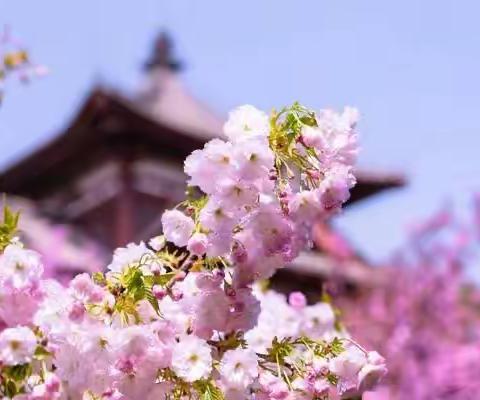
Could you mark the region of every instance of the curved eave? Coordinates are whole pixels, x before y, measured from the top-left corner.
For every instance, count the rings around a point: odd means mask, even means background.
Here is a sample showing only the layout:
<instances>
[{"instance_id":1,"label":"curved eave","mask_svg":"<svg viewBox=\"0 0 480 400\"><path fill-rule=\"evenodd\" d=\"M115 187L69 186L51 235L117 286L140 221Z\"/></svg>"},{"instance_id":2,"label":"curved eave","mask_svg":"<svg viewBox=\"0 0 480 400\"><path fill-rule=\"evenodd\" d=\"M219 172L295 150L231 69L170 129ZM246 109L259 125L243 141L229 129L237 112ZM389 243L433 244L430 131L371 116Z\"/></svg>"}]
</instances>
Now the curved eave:
<instances>
[{"instance_id":1,"label":"curved eave","mask_svg":"<svg viewBox=\"0 0 480 400\"><path fill-rule=\"evenodd\" d=\"M58 178L66 173L66 169L87 163L93 152L108 151L118 142L133 143L141 141L154 152L162 152L171 157L177 158L180 162L195 149L202 147L205 141L174 129L137 112L126 99L115 93L97 87L89 96L73 120L63 132L42 146L33 153L21 159L6 169L0 174L0 192L6 192L35 198L36 191L43 181Z\"/></svg>"},{"instance_id":2,"label":"curved eave","mask_svg":"<svg viewBox=\"0 0 480 400\"><path fill-rule=\"evenodd\" d=\"M383 272L377 268L373 268L367 263L360 259L352 259L344 262L344 265L338 261L324 254L314 251L309 252L302 252L298 258L291 264L285 267L284 271L286 274L299 275L315 280L319 280L333 278L341 278L350 283L363 286L373 287L383 281Z\"/></svg>"},{"instance_id":3,"label":"curved eave","mask_svg":"<svg viewBox=\"0 0 480 400\"><path fill-rule=\"evenodd\" d=\"M405 176L401 174L387 173L379 173L360 169L355 172L357 179L357 184L351 191L351 196L346 205L347 206L364 199L390 189L401 188L407 185L407 180Z\"/></svg>"}]
</instances>

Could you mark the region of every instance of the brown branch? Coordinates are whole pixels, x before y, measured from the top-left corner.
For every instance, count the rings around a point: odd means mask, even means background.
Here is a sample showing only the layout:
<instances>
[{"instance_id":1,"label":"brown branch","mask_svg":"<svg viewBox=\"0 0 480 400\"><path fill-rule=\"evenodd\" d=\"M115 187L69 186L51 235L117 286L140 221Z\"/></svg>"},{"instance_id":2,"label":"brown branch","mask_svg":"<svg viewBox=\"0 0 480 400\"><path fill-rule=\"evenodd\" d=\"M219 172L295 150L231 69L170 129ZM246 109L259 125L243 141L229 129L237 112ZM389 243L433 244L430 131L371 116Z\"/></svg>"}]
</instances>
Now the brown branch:
<instances>
[{"instance_id":1,"label":"brown branch","mask_svg":"<svg viewBox=\"0 0 480 400\"><path fill-rule=\"evenodd\" d=\"M177 273L179 272L183 272L188 273L191 268L197 259L198 258L196 255L190 254L189 256L185 258L180 267L178 268ZM175 275L166 285L165 287L167 291L170 291L177 280L177 275Z\"/></svg>"}]
</instances>

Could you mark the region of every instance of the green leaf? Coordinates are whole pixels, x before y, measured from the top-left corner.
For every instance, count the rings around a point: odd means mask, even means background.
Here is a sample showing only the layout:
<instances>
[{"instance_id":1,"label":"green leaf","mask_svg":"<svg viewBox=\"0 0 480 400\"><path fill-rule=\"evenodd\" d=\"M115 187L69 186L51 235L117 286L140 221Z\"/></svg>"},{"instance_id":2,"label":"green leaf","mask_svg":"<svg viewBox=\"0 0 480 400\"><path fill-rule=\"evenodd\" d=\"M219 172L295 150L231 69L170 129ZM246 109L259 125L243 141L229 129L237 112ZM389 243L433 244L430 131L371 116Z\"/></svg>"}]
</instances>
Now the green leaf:
<instances>
[{"instance_id":1,"label":"green leaf","mask_svg":"<svg viewBox=\"0 0 480 400\"><path fill-rule=\"evenodd\" d=\"M225 399L221 390L210 381L201 380L196 382L195 383L195 387L200 396L200 400L223 400Z\"/></svg>"},{"instance_id":2,"label":"green leaf","mask_svg":"<svg viewBox=\"0 0 480 400\"><path fill-rule=\"evenodd\" d=\"M330 344L330 350L333 355L337 356L344 352L345 350L342 340L336 337L335 337Z\"/></svg>"},{"instance_id":3,"label":"green leaf","mask_svg":"<svg viewBox=\"0 0 480 400\"><path fill-rule=\"evenodd\" d=\"M145 285L142 272L138 269L135 268L128 272L125 278L126 287L129 294L133 296L134 300L137 301L142 300L145 296Z\"/></svg>"},{"instance_id":4,"label":"green leaf","mask_svg":"<svg viewBox=\"0 0 480 400\"><path fill-rule=\"evenodd\" d=\"M17 393L18 392L17 389L15 382L11 380L10 380L6 382L5 387L5 393L6 397L11 398L13 398Z\"/></svg>"},{"instance_id":5,"label":"green leaf","mask_svg":"<svg viewBox=\"0 0 480 400\"><path fill-rule=\"evenodd\" d=\"M330 372L328 372L326 376L326 378L329 382L331 384L335 386L338 384L338 377L332 373Z\"/></svg>"},{"instance_id":6,"label":"green leaf","mask_svg":"<svg viewBox=\"0 0 480 400\"><path fill-rule=\"evenodd\" d=\"M283 362L286 356L290 356L294 349L294 344L291 338L285 338L279 341L277 337L274 337L270 348L267 349L267 352L272 362L276 362L276 360Z\"/></svg>"},{"instance_id":7,"label":"green leaf","mask_svg":"<svg viewBox=\"0 0 480 400\"><path fill-rule=\"evenodd\" d=\"M152 281L152 286L154 285L158 285L165 286L171 279L175 277L176 273L177 272L168 272L170 273L166 273L159 275L153 276L151 277Z\"/></svg>"},{"instance_id":8,"label":"green leaf","mask_svg":"<svg viewBox=\"0 0 480 400\"><path fill-rule=\"evenodd\" d=\"M107 282L105 277L103 273L101 272L95 272L92 276L94 283L98 285L102 286L106 285Z\"/></svg>"},{"instance_id":9,"label":"green leaf","mask_svg":"<svg viewBox=\"0 0 480 400\"><path fill-rule=\"evenodd\" d=\"M22 365L17 365L8 367L4 369L4 374L14 381L18 382L22 382L23 381L30 376L32 372L32 368L30 364L20 364Z\"/></svg>"},{"instance_id":10,"label":"green leaf","mask_svg":"<svg viewBox=\"0 0 480 400\"><path fill-rule=\"evenodd\" d=\"M147 288L145 291L145 297L147 300L152 306L158 315L159 313L160 315L160 310L159 306L158 301L153 294L151 288Z\"/></svg>"},{"instance_id":11,"label":"green leaf","mask_svg":"<svg viewBox=\"0 0 480 400\"><path fill-rule=\"evenodd\" d=\"M42 346L37 346L36 351L35 349L34 355L37 360L43 360L51 356L52 354Z\"/></svg>"},{"instance_id":12,"label":"green leaf","mask_svg":"<svg viewBox=\"0 0 480 400\"><path fill-rule=\"evenodd\" d=\"M3 209L3 220L0 226L0 251L4 250L11 242L12 238L17 234L18 220L19 222L20 213L11 211L11 210L6 204Z\"/></svg>"}]
</instances>

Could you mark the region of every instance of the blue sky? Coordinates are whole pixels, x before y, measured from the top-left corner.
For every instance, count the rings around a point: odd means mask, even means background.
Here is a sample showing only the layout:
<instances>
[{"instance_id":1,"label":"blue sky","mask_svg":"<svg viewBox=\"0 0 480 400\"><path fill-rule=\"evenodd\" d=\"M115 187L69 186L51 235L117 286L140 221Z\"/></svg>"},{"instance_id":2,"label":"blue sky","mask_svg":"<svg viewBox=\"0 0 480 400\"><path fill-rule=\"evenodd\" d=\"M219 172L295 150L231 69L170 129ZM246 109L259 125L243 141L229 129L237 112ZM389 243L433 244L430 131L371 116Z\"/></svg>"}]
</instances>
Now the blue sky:
<instances>
[{"instance_id":1,"label":"blue sky","mask_svg":"<svg viewBox=\"0 0 480 400\"><path fill-rule=\"evenodd\" d=\"M138 0L134 2L107 0L60 1L0 0L0 25L9 24L38 60L52 69L49 76L27 87L10 88L0 112L0 166L6 165L56 134L65 126L92 85L102 82L126 91L134 91L141 76L140 66L148 54L153 37L161 29L167 29L175 39L178 57L187 65L182 77L192 93L221 115L236 105L248 103L267 109L297 100L313 108L353 105L361 109L362 165L369 168L405 173L410 181L408 188L390 193L351 208L337 222L368 255L379 259L402 240L406 226L417 218L427 216L451 198L461 208L467 207L469 194L480 188L480 122L480 23L480 2L473 0L410 0L396 1L374 0L307 0L294 2L274 0L244 0L236 2L216 0Z\"/></svg>"}]
</instances>

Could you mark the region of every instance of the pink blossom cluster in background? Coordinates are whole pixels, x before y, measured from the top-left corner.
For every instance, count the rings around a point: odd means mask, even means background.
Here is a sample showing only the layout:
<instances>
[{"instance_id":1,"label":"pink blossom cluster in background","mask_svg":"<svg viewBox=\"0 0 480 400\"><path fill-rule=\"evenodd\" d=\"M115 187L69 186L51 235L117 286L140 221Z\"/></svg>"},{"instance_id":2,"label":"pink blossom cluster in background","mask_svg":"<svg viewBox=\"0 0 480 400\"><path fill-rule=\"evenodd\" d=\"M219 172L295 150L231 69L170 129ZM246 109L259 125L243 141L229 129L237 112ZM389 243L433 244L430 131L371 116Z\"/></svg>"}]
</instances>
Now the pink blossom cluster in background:
<instances>
[{"instance_id":1,"label":"pink blossom cluster in background","mask_svg":"<svg viewBox=\"0 0 480 400\"><path fill-rule=\"evenodd\" d=\"M108 259L106 251L92 239L71 226L53 223L41 213L34 203L23 198L8 196L8 204L12 209L19 210L21 214L18 227L20 240L29 248L36 251L42 255L42 263L44 267L44 277L56 279L63 283L67 283L77 274L83 272L93 273L103 269Z\"/></svg>"},{"instance_id":2,"label":"pink blossom cluster in background","mask_svg":"<svg viewBox=\"0 0 480 400\"><path fill-rule=\"evenodd\" d=\"M55 280L42 278L43 266L38 253L26 249L14 235L17 217L6 210L0 233L0 317L4 325L0 335L0 392L3 397L19 399L127 399L278 400L355 398L376 385L386 372L385 360L375 351L367 351L338 326L334 313L328 304L307 305L303 295L294 292L288 302L282 296L253 287L256 281L269 277L310 243L311 223L339 211L355 181L351 170L357 154L356 111L347 107L341 115L330 110L315 113L296 103L269 116L251 106L242 106L232 112L225 126L226 141L214 139L188 157L184 163L189 182L187 199L162 217L164 235L153 238L149 243L130 244L115 251L106 273L79 274L64 287Z\"/></svg>"},{"instance_id":3,"label":"pink blossom cluster in background","mask_svg":"<svg viewBox=\"0 0 480 400\"><path fill-rule=\"evenodd\" d=\"M477 286L468 283L468 268L475 265L478 258L478 204L477 200L474 214L467 223L448 209L443 209L425 222L413 227L409 241L394 257L390 265L380 270L383 275L382 284L354 299L340 301L346 324L355 336L364 343L373 346L388 358L389 374L381 389L368 395L368 399L390 400L405 399L447 399L456 400L477 399L480 389L480 299Z\"/></svg>"}]
</instances>

